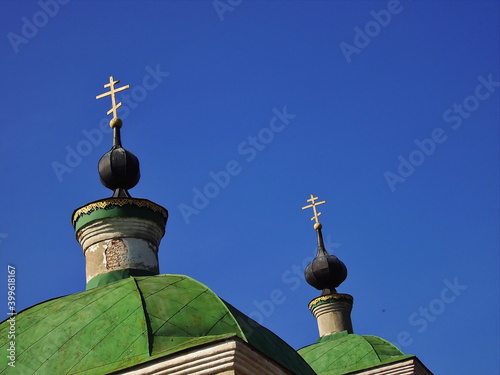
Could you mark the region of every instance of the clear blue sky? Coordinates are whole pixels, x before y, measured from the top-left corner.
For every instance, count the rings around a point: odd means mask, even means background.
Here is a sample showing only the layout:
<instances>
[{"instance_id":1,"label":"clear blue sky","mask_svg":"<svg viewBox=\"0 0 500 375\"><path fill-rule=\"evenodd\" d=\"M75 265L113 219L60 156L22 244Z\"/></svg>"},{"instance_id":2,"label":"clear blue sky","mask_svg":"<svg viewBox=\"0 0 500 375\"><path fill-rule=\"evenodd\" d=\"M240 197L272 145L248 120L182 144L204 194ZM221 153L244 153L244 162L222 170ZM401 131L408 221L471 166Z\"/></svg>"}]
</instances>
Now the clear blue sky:
<instances>
[{"instance_id":1,"label":"clear blue sky","mask_svg":"<svg viewBox=\"0 0 500 375\"><path fill-rule=\"evenodd\" d=\"M328 202L321 207L326 245L348 266L349 277L337 290L354 295L353 324L356 333L378 335L400 346L404 352L417 355L435 374L499 374L499 1L219 1L214 8L214 1L1 1L0 6L1 135L0 262L5 278L0 284L6 302L7 264L17 268L18 308L23 309L45 300L85 289L84 259L70 222L73 209L112 194L98 182L97 161L112 145L107 127L99 127L110 104L108 99L94 100L111 75L132 87L122 97L123 145L140 158L142 179L130 193L165 206L171 214L160 250L161 273L188 274L204 283L236 307L262 322L296 349L314 342L318 334L315 320L306 306L319 293L302 280L303 265L314 255L316 244L309 212L300 210L311 192Z\"/></svg>"}]
</instances>

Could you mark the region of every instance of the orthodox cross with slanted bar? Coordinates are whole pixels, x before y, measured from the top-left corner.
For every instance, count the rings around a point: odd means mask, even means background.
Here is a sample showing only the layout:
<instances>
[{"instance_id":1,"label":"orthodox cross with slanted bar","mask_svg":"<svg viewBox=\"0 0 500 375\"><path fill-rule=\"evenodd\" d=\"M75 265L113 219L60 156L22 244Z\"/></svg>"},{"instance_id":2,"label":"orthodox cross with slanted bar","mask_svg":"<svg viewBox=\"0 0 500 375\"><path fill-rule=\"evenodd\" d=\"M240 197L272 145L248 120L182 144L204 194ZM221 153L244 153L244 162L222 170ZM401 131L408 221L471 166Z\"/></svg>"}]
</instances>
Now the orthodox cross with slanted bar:
<instances>
[{"instance_id":1,"label":"orthodox cross with slanted bar","mask_svg":"<svg viewBox=\"0 0 500 375\"><path fill-rule=\"evenodd\" d=\"M129 88L130 86L131 85L126 85L119 88L115 88L114 85L119 83L121 81L119 80L114 80L113 76L110 76L110 80L109 83L104 85L105 88L110 88L110 91L107 92L100 95L96 96L96 100L106 96L111 95L112 105L112 109L108 110L107 115L113 113L113 118L117 118L117 110L122 104L120 101L117 105L115 95L116 93L124 90Z\"/></svg>"},{"instance_id":2,"label":"orthodox cross with slanted bar","mask_svg":"<svg viewBox=\"0 0 500 375\"><path fill-rule=\"evenodd\" d=\"M306 201L311 203L312 204L302 207L302 209L313 208L314 215L311 219L311 220L315 220L316 224L319 224L319 222L318 218L321 214L321 212L317 212L317 210L316 208L318 205L326 203L326 201L316 202L315 201L320 198L314 196L312 193L310 196L311 198Z\"/></svg>"}]
</instances>

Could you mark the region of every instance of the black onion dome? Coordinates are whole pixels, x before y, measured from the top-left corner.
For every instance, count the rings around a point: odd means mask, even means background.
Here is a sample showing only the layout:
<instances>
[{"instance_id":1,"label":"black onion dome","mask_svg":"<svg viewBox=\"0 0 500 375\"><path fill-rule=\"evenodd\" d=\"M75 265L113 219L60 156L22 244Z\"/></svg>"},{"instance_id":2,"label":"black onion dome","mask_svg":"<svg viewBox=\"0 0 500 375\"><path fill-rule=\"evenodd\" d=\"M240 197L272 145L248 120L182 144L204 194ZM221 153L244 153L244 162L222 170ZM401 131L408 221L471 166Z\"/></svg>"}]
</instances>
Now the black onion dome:
<instances>
[{"instance_id":1,"label":"black onion dome","mask_svg":"<svg viewBox=\"0 0 500 375\"><path fill-rule=\"evenodd\" d=\"M336 288L347 278L347 269L344 263L335 256L325 252L325 255L318 256L305 268L305 279L310 285L319 290L323 290L323 295L334 293Z\"/></svg>"},{"instance_id":2,"label":"black onion dome","mask_svg":"<svg viewBox=\"0 0 500 375\"><path fill-rule=\"evenodd\" d=\"M118 189L130 189L136 185L140 178L139 160L134 154L126 150L121 146L115 146L100 158L98 165L100 179L103 185L108 188L115 191Z\"/></svg>"},{"instance_id":3,"label":"black onion dome","mask_svg":"<svg viewBox=\"0 0 500 375\"><path fill-rule=\"evenodd\" d=\"M321 225L316 227L318 239L318 250L316 256L310 264L306 268L304 273L306 281L315 288L323 291L322 295L326 295L336 293L336 289L347 277L347 269L344 263L335 256L328 253L325 249L321 231Z\"/></svg>"}]
</instances>

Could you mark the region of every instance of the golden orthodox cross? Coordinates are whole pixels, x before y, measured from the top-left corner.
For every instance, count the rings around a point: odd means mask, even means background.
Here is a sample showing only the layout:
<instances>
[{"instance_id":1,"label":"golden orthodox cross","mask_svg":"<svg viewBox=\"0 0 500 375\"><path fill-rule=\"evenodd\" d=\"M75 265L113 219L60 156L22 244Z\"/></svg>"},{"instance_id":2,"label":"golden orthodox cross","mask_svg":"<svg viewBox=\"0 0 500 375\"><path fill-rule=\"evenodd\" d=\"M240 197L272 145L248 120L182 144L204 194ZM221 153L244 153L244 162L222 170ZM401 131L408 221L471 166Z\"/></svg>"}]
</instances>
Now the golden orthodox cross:
<instances>
[{"instance_id":1,"label":"golden orthodox cross","mask_svg":"<svg viewBox=\"0 0 500 375\"><path fill-rule=\"evenodd\" d=\"M319 225L319 221L318 218L321 214L321 212L317 212L316 206L326 203L326 201L316 202L315 201L319 198L314 196L312 193L310 196L311 198L306 201L311 203L312 204L302 207L302 209L313 208L314 215L311 219L311 220L315 220L317 225Z\"/></svg>"},{"instance_id":2,"label":"golden orthodox cross","mask_svg":"<svg viewBox=\"0 0 500 375\"><path fill-rule=\"evenodd\" d=\"M106 96L111 95L112 105L112 109L108 110L107 115L113 113L113 118L117 118L117 110L122 104L120 101L117 105L116 103L116 99L115 95L116 93L124 90L129 88L131 86L129 85L123 86L119 88L115 88L114 85L119 83L121 81L117 80L114 80L113 76L110 76L109 81L110 79L109 83L104 85L105 88L110 88L110 91L107 92L100 95L96 96L96 100Z\"/></svg>"}]
</instances>

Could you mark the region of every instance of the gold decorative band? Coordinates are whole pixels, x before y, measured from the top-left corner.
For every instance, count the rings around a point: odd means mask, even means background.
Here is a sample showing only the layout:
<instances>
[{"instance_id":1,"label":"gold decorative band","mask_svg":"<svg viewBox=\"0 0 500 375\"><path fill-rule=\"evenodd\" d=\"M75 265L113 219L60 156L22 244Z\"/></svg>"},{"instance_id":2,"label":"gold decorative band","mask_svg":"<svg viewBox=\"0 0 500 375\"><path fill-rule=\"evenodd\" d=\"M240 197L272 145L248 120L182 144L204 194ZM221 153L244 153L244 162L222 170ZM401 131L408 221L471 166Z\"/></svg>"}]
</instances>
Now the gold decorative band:
<instances>
[{"instance_id":1,"label":"gold decorative band","mask_svg":"<svg viewBox=\"0 0 500 375\"><path fill-rule=\"evenodd\" d=\"M326 303L331 300L342 300L340 299L349 300L347 301L351 303L353 302L353 298L350 294L346 294L334 293L336 294L331 294L323 296L318 297L312 300L308 305L309 309L311 309L316 305L320 303Z\"/></svg>"},{"instance_id":2,"label":"gold decorative band","mask_svg":"<svg viewBox=\"0 0 500 375\"><path fill-rule=\"evenodd\" d=\"M86 205L76 210L73 215L73 223L75 223L79 216L83 214L87 214L94 211L98 209L104 209L108 207L115 206L134 205L138 207L143 207L148 208L153 211L161 214L166 219L168 215L166 209L150 201L145 199L131 198L109 198L102 200L93 202Z\"/></svg>"}]
</instances>

